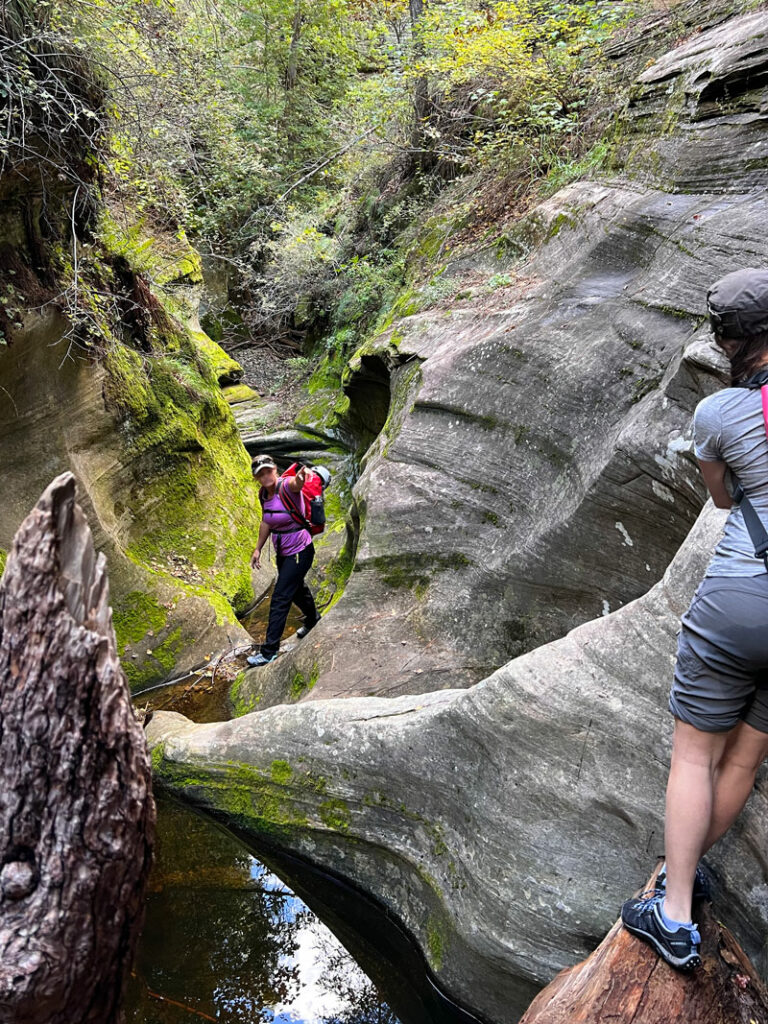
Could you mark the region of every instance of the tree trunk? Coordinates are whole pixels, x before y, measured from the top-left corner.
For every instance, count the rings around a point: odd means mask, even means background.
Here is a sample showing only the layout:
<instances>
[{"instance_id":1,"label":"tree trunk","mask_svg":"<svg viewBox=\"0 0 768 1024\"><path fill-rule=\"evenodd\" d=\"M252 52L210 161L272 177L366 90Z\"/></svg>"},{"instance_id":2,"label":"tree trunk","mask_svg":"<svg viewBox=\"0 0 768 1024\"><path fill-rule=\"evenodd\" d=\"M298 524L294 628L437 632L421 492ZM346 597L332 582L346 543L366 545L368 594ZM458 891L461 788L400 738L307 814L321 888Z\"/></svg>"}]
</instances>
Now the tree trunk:
<instances>
[{"instance_id":1,"label":"tree trunk","mask_svg":"<svg viewBox=\"0 0 768 1024\"><path fill-rule=\"evenodd\" d=\"M75 501L74 477L69 472L55 479L18 530L0 587L0 1023L5 1024L113 1024L119 1020L123 982L140 931L145 886L150 866L155 817L149 762L143 732L134 718L127 686L117 656L103 555L96 557L88 524Z\"/></svg>"},{"instance_id":2,"label":"tree trunk","mask_svg":"<svg viewBox=\"0 0 768 1024\"><path fill-rule=\"evenodd\" d=\"M297 0L294 10L285 79L285 88L288 93L295 88L298 76L298 52L303 22L302 0Z\"/></svg>"},{"instance_id":3,"label":"tree trunk","mask_svg":"<svg viewBox=\"0 0 768 1024\"><path fill-rule=\"evenodd\" d=\"M428 170L433 162L433 158L428 146L424 129L429 115L429 91L427 77L422 75L416 78L413 91L413 126L411 140L411 146L414 152L414 159L417 166L424 170ZM422 59L424 55L424 49L419 37L419 22L424 12L424 0L409 0L409 11L412 35L414 40L413 47L413 53L416 60Z\"/></svg>"},{"instance_id":4,"label":"tree trunk","mask_svg":"<svg viewBox=\"0 0 768 1024\"><path fill-rule=\"evenodd\" d=\"M709 903L702 903L697 909L702 942L702 967L690 975L677 972L656 956L650 947L632 935L617 921L598 948L583 962L562 972L537 996L518 1024L674 1024L768 1024L768 993L730 931L715 920Z\"/></svg>"}]
</instances>

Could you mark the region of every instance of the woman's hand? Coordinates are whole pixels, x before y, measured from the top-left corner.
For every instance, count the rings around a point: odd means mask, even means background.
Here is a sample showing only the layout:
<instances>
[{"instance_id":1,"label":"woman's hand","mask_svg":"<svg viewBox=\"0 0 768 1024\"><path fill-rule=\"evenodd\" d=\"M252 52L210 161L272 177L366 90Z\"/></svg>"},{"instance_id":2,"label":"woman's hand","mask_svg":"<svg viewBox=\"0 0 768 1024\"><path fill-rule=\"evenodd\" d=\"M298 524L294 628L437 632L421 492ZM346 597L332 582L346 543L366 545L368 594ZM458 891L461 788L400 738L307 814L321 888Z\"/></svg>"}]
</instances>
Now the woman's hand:
<instances>
[{"instance_id":1,"label":"woman's hand","mask_svg":"<svg viewBox=\"0 0 768 1024\"><path fill-rule=\"evenodd\" d=\"M306 466L301 466L294 476L287 478L287 485L293 493L300 493L302 489L310 477L312 470Z\"/></svg>"},{"instance_id":2,"label":"woman's hand","mask_svg":"<svg viewBox=\"0 0 768 1024\"><path fill-rule=\"evenodd\" d=\"M256 548L253 552L251 559L251 565L257 569L261 568L260 562L261 552L260 548Z\"/></svg>"}]
</instances>

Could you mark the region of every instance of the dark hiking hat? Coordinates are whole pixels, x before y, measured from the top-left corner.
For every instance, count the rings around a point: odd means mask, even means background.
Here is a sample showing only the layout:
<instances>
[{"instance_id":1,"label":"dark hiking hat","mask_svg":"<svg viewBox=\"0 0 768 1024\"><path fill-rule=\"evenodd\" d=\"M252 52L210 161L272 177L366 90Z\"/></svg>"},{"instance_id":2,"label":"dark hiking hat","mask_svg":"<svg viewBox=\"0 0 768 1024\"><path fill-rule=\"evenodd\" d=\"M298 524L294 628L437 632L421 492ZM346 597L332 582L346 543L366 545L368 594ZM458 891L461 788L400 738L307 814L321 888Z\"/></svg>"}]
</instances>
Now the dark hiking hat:
<instances>
[{"instance_id":1,"label":"dark hiking hat","mask_svg":"<svg viewBox=\"0 0 768 1024\"><path fill-rule=\"evenodd\" d=\"M710 289L707 295L708 312L713 331L722 337L742 338L768 331L768 270L747 268L730 273L719 279Z\"/></svg>"},{"instance_id":2,"label":"dark hiking hat","mask_svg":"<svg viewBox=\"0 0 768 1024\"><path fill-rule=\"evenodd\" d=\"M264 454L254 456L251 466L253 475L257 476L260 471L266 468L277 469L277 467L271 456Z\"/></svg>"}]
</instances>

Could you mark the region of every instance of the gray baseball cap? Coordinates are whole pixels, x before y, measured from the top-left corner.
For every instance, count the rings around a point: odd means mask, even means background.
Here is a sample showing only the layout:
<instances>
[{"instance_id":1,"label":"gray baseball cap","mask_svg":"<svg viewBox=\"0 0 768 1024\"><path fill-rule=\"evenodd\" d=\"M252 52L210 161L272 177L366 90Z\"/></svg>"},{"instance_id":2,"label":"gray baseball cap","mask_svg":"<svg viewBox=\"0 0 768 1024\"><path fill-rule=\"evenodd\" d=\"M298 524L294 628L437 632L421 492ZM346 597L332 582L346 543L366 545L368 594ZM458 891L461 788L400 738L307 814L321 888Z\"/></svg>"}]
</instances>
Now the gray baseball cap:
<instances>
[{"instance_id":1,"label":"gray baseball cap","mask_svg":"<svg viewBox=\"0 0 768 1024\"><path fill-rule=\"evenodd\" d=\"M745 337L768 331L768 269L746 268L731 273L719 279L707 292L707 307L713 331L723 337Z\"/></svg>"}]
</instances>

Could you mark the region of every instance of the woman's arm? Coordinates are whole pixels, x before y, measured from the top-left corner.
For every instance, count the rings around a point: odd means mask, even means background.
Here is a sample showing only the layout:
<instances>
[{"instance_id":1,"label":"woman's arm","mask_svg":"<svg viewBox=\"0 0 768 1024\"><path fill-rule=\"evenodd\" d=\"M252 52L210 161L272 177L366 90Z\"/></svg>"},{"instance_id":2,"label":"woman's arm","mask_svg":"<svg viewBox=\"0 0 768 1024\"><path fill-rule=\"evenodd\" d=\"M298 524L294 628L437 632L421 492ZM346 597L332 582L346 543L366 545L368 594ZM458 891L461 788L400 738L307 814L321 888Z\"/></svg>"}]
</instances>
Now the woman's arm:
<instances>
[{"instance_id":1,"label":"woman's arm","mask_svg":"<svg viewBox=\"0 0 768 1024\"><path fill-rule=\"evenodd\" d=\"M298 470L295 476L286 478L287 487L294 493L299 493L307 481L311 472L309 468L305 466L301 466Z\"/></svg>"},{"instance_id":2,"label":"woman's arm","mask_svg":"<svg viewBox=\"0 0 768 1024\"><path fill-rule=\"evenodd\" d=\"M727 463L720 461L709 461L697 460L704 480L716 507L723 509L730 509L733 505L733 499L725 484L725 476L727 469Z\"/></svg>"},{"instance_id":3,"label":"woman's arm","mask_svg":"<svg viewBox=\"0 0 768 1024\"><path fill-rule=\"evenodd\" d=\"M260 560L261 552L268 539L271 532L271 528L263 518L259 527L259 531L257 545L251 557L251 564L260 569Z\"/></svg>"}]
</instances>

